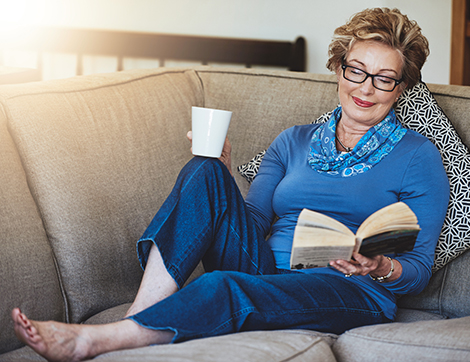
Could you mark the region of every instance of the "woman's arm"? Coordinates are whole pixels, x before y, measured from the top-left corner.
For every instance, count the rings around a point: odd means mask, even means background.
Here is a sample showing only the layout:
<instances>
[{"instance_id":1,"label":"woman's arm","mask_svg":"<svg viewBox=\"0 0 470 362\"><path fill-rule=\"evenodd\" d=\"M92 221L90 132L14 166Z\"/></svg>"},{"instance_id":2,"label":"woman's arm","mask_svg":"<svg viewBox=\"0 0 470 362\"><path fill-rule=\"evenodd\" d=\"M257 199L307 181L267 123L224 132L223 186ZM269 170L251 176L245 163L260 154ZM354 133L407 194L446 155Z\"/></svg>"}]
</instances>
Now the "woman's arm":
<instances>
[{"instance_id":1,"label":"woman's arm","mask_svg":"<svg viewBox=\"0 0 470 362\"><path fill-rule=\"evenodd\" d=\"M250 187L246 200L247 205L253 217L258 228L265 237L270 233L271 227L276 215L273 206L273 200L274 194L278 185L285 176L287 167L287 155L286 148L289 142L290 128L280 134L272 143L264 156L257 174Z\"/></svg>"},{"instance_id":2,"label":"woman's arm","mask_svg":"<svg viewBox=\"0 0 470 362\"><path fill-rule=\"evenodd\" d=\"M435 249L441 230L447 209L449 198L449 182L443 166L439 152L431 142L425 141L411 156L402 183L398 197L398 201L403 201L412 209L417 216L421 229L413 251L401 254L393 257L394 270L391 276L381 284L396 294L415 294L420 292L427 284L431 275L431 270L434 260ZM391 261L382 255L370 259L360 255L355 255L356 262L336 261L330 264L344 274L369 275L378 277L387 275L391 269Z\"/></svg>"}]
</instances>

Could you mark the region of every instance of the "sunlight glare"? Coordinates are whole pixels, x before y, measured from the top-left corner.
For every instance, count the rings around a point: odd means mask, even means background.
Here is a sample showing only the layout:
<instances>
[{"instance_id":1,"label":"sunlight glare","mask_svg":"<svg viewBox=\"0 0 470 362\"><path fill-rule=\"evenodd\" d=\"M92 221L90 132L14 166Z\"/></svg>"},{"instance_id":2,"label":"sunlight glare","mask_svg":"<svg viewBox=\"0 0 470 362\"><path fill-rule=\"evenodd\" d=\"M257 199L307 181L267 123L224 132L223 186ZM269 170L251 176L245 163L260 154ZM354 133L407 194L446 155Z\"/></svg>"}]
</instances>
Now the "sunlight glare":
<instances>
[{"instance_id":1,"label":"sunlight glare","mask_svg":"<svg viewBox=\"0 0 470 362\"><path fill-rule=\"evenodd\" d=\"M44 14L44 6L45 8L44 0L0 0L0 29L13 28L36 25L41 21Z\"/></svg>"},{"instance_id":2,"label":"sunlight glare","mask_svg":"<svg viewBox=\"0 0 470 362\"><path fill-rule=\"evenodd\" d=\"M2 43L6 46L9 42L15 42L18 37L24 36L24 32L22 35L22 29L40 24L44 17L45 1L47 0L0 0L0 38L2 39Z\"/></svg>"}]
</instances>

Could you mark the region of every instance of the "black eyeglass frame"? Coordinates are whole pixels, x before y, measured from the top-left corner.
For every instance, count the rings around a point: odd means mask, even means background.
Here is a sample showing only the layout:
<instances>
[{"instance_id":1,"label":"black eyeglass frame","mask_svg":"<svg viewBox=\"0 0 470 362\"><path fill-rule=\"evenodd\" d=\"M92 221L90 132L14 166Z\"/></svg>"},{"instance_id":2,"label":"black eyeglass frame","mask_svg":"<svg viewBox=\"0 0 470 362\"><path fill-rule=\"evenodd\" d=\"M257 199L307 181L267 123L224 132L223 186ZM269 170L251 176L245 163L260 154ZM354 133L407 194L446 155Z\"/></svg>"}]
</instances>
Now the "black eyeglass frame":
<instances>
[{"instance_id":1,"label":"black eyeglass frame","mask_svg":"<svg viewBox=\"0 0 470 362\"><path fill-rule=\"evenodd\" d=\"M388 92L393 92L398 85L403 82L403 79L398 80L390 77L376 74L375 75L368 73L363 70L356 67L351 66L343 64L342 63L341 67L343 71L343 77L347 80L354 83L359 84L363 83L370 77L372 80L372 85L377 89L381 91ZM379 77L389 79L393 81L394 83L394 87L390 90L381 89L375 85L375 77ZM350 79L346 77L346 73L345 73L347 68L352 68L357 70L365 74L367 76L361 81L355 81Z\"/></svg>"}]
</instances>

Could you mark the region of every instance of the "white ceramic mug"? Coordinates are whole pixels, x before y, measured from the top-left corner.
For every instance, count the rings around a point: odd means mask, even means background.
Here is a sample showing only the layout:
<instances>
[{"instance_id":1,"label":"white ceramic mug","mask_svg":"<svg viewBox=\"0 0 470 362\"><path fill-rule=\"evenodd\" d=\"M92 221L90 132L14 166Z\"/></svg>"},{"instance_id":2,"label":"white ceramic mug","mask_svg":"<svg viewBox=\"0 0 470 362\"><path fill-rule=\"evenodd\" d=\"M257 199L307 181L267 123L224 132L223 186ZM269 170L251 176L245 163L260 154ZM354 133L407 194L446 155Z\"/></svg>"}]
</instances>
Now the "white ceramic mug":
<instances>
[{"instance_id":1,"label":"white ceramic mug","mask_svg":"<svg viewBox=\"0 0 470 362\"><path fill-rule=\"evenodd\" d=\"M192 106L192 151L193 155L207 157L220 158L232 115L231 111L220 110L216 109L197 107Z\"/></svg>"}]
</instances>

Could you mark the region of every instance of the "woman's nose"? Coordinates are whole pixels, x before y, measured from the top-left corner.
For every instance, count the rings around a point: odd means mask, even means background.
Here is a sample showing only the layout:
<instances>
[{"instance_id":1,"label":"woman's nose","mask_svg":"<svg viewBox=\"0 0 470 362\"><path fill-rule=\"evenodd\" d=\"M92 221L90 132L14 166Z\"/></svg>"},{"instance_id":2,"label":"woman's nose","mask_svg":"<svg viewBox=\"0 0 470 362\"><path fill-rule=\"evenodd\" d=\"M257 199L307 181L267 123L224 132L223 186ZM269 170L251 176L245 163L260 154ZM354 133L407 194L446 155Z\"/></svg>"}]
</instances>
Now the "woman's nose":
<instances>
[{"instance_id":1,"label":"woman's nose","mask_svg":"<svg viewBox=\"0 0 470 362\"><path fill-rule=\"evenodd\" d=\"M369 94L373 92L374 90L373 82L371 77L367 77L365 81L362 83L361 84L361 88L360 88L364 95L365 94Z\"/></svg>"}]
</instances>

